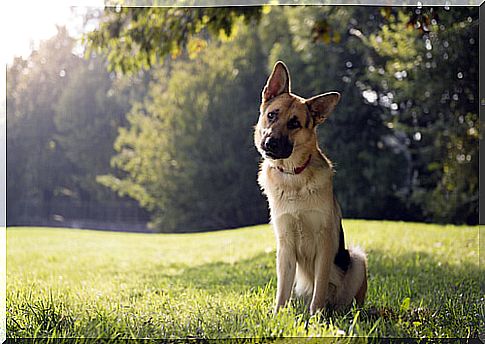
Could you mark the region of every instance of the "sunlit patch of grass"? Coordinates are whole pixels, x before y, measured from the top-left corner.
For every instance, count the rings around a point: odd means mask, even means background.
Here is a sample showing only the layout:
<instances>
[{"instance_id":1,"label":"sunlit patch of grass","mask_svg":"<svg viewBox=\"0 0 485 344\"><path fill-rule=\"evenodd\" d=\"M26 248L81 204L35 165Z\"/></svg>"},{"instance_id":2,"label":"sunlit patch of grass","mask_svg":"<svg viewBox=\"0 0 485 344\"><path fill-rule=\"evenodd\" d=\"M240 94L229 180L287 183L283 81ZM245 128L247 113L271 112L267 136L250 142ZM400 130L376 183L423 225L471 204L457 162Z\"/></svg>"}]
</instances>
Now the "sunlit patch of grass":
<instances>
[{"instance_id":1,"label":"sunlit patch of grass","mask_svg":"<svg viewBox=\"0 0 485 344\"><path fill-rule=\"evenodd\" d=\"M276 286L275 265L275 246L272 232L267 225L235 230L193 234L143 234L102 232L83 230L40 228L8 228L7 233L7 331L9 337L162 338L294 337L309 336L358 337L364 341L368 336L418 337L476 337L484 317L483 269L478 263L478 227L461 227L378 221L347 220L344 224L347 240L366 249L369 263L369 287L368 298L363 308L354 306L343 312L326 311L311 318L303 304L296 301L273 318L272 309Z\"/></svg>"}]
</instances>

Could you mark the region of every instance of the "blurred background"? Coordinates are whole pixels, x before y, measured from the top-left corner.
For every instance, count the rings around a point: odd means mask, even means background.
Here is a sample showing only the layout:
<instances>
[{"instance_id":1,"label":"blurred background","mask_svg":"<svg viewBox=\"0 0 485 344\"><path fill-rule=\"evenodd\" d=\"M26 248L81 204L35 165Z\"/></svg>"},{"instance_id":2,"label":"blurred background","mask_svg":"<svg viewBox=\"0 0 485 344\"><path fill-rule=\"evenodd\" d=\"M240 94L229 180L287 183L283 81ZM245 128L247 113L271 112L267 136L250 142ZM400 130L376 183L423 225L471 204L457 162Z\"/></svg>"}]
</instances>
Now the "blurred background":
<instances>
[{"instance_id":1,"label":"blurred background","mask_svg":"<svg viewBox=\"0 0 485 344\"><path fill-rule=\"evenodd\" d=\"M291 71L293 92L306 97L336 89L343 97L334 114L319 129L320 145L336 166L335 191L346 218L382 219L461 224L478 224L478 141L479 137L478 98L478 7L438 7L284 6L193 8L129 8L119 7L73 8L67 26L58 26L50 38L29 47L28 53L8 60L7 73L7 225L39 225L140 231L185 232L232 228L268 222L267 204L255 182L260 159L253 145L253 129L258 117L261 91L275 61L283 60Z\"/></svg>"}]
</instances>

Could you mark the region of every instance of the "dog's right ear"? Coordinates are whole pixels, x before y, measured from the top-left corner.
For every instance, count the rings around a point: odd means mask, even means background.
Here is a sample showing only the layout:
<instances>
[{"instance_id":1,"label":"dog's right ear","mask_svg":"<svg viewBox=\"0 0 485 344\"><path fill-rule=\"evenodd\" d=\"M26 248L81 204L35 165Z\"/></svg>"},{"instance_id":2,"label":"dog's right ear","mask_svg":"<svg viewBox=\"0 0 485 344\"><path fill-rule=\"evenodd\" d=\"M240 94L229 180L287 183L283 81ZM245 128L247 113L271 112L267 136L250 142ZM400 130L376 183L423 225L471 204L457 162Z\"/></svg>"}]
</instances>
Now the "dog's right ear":
<instances>
[{"instance_id":1,"label":"dog's right ear","mask_svg":"<svg viewBox=\"0 0 485 344\"><path fill-rule=\"evenodd\" d=\"M305 101L310 110L316 125L323 123L334 109L341 97L338 92L328 92L323 94L315 96Z\"/></svg>"},{"instance_id":2,"label":"dog's right ear","mask_svg":"<svg viewBox=\"0 0 485 344\"><path fill-rule=\"evenodd\" d=\"M275 65L271 74L267 81L262 93L262 97L263 101L267 101L281 94L290 92L290 81L289 74L288 70L286 66L282 61L278 61Z\"/></svg>"}]
</instances>

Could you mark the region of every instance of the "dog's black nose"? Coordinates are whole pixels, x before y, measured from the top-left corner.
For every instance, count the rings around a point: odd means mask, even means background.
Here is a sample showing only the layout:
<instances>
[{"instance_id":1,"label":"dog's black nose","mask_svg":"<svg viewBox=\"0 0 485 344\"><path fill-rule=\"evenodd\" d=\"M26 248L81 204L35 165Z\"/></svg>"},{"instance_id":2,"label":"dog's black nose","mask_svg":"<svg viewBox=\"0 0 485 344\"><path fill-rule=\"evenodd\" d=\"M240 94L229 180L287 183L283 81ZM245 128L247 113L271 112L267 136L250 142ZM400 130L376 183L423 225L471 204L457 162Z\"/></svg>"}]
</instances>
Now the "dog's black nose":
<instances>
[{"instance_id":1,"label":"dog's black nose","mask_svg":"<svg viewBox=\"0 0 485 344\"><path fill-rule=\"evenodd\" d=\"M278 146L278 140L272 137L267 137L264 143L264 148L265 150L270 152L274 152L277 150Z\"/></svg>"}]
</instances>

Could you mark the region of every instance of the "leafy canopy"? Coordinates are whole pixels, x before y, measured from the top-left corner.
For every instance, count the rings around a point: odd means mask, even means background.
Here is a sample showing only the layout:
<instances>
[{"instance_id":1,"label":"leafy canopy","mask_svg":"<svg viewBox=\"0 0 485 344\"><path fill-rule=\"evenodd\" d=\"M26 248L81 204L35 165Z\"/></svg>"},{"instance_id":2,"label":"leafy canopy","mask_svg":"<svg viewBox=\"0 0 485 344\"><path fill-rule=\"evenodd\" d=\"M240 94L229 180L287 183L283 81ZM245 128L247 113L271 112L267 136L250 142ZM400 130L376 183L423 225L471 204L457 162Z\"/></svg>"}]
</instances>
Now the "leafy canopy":
<instances>
[{"instance_id":1,"label":"leafy canopy","mask_svg":"<svg viewBox=\"0 0 485 344\"><path fill-rule=\"evenodd\" d=\"M103 51L107 52L110 68L120 73L132 73L141 69L147 69L163 60L168 55L176 57L189 47L192 51L198 50L211 35L225 40L232 35L236 23L240 20L247 24L253 20L259 20L262 14L262 7L256 6L254 7L218 7L202 8L164 7L143 8L127 7L106 7L98 29L91 32L85 38L89 48L88 52Z\"/></svg>"}]
</instances>

